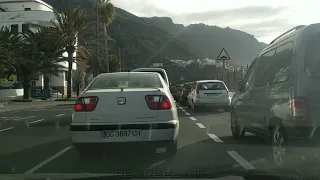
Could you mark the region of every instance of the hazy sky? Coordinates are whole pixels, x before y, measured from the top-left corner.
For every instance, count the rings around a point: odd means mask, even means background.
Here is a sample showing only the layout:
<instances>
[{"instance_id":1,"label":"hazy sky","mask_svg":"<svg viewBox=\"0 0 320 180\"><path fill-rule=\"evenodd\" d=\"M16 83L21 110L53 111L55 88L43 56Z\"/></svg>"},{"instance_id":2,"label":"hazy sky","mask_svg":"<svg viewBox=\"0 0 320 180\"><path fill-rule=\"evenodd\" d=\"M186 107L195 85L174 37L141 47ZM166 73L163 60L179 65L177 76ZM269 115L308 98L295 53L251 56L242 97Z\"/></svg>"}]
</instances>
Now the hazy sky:
<instances>
[{"instance_id":1,"label":"hazy sky","mask_svg":"<svg viewBox=\"0 0 320 180\"><path fill-rule=\"evenodd\" d=\"M220 27L229 27L247 32L255 36L260 41L268 43L269 42L278 35L296 25L304 24L305 25L320 22L319 18L320 16L320 0L266 0L226 0L224 1L212 0L131 0L111 0L116 6L124 9L136 15L149 17L152 16L164 16L171 17L174 23L180 23L186 25L194 23L204 23L210 25L216 25Z\"/></svg>"}]
</instances>

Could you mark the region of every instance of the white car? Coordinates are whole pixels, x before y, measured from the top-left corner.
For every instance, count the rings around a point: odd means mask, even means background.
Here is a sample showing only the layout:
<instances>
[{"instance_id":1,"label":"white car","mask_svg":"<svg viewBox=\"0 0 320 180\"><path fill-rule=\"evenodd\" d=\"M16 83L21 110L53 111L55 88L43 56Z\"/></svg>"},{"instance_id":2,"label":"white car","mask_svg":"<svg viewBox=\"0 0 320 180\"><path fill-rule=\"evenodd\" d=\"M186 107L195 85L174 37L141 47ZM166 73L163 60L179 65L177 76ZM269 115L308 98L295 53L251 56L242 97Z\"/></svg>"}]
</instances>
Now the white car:
<instances>
[{"instance_id":1,"label":"white car","mask_svg":"<svg viewBox=\"0 0 320 180\"><path fill-rule=\"evenodd\" d=\"M70 128L73 143L81 156L87 154L91 150L95 151L104 149L96 148L102 145L108 145L105 147L114 147L119 144L131 147L130 144L136 146L141 144L146 147L145 150L149 147L153 150L173 155L177 152L177 139L179 132L179 123L176 105L174 100L165 81L158 73L150 72L120 72L118 73L111 73L101 74L97 76L79 96L76 102L72 118L72 122Z\"/></svg>"},{"instance_id":2,"label":"white car","mask_svg":"<svg viewBox=\"0 0 320 180\"><path fill-rule=\"evenodd\" d=\"M192 107L194 111L197 111L199 107L207 107L222 108L226 111L229 111L231 102L231 98L229 95L229 91L227 87L223 81L217 80L202 80L200 81L196 81L194 87L188 95L188 99L189 107Z\"/></svg>"},{"instance_id":3,"label":"white car","mask_svg":"<svg viewBox=\"0 0 320 180\"><path fill-rule=\"evenodd\" d=\"M136 68L138 69L134 69L130 72L156 72L160 74L168 86L170 86L170 84L166 71L162 68Z\"/></svg>"}]
</instances>

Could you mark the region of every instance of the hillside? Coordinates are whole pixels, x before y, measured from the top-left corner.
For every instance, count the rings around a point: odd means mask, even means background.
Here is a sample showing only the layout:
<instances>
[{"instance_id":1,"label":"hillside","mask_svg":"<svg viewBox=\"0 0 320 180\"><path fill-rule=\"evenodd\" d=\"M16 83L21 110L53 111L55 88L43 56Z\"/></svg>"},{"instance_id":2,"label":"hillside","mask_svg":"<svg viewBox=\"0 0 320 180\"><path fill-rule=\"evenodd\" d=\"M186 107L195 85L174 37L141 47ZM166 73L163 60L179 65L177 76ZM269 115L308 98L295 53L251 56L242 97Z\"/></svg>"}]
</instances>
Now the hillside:
<instances>
[{"instance_id":1,"label":"hillside","mask_svg":"<svg viewBox=\"0 0 320 180\"><path fill-rule=\"evenodd\" d=\"M231 62L238 64L250 64L253 59L257 54L260 51L267 46L267 44L259 42L254 36L244 32L226 27L228 28L222 28L215 26L210 26L203 24L192 24L186 27L180 24L174 24L171 18L165 17L154 17L150 18L144 18L145 20L154 25L165 30L169 33L184 41L199 51L203 53L209 58L216 59L220 52L222 48L225 48L231 57Z\"/></svg>"},{"instance_id":2,"label":"hillside","mask_svg":"<svg viewBox=\"0 0 320 180\"><path fill-rule=\"evenodd\" d=\"M244 32L228 28L222 28L215 26L209 26L202 24L195 24L184 27L182 24L176 24L172 22L171 18L165 17L156 17L148 18L138 17L122 9L116 8L117 16L113 23L109 26L108 31L109 36L117 42L115 45L110 45L113 53L118 53L118 45L126 45L127 56L130 66L144 66L158 61L169 63L169 59L194 59L208 57L215 59L218 55L221 49L225 48L232 59L232 63L241 64L246 64L250 63L255 55L267 45L259 42L251 35ZM79 6L87 9L92 10L92 0L71 0L67 1L61 0L44 0L57 9L62 10Z\"/></svg>"}]
</instances>

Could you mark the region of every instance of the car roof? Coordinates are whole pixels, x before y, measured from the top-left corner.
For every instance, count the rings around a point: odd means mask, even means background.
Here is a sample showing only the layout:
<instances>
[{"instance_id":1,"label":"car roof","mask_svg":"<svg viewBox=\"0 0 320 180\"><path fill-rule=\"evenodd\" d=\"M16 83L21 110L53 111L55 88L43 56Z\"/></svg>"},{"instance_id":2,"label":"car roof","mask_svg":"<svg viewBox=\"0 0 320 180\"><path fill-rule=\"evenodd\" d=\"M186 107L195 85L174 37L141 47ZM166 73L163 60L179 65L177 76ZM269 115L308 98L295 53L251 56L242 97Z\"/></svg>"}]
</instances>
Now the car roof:
<instances>
[{"instance_id":1,"label":"car roof","mask_svg":"<svg viewBox=\"0 0 320 180\"><path fill-rule=\"evenodd\" d=\"M111 73L102 73L97 76L101 76L113 74L155 74L160 75L156 72L115 72Z\"/></svg>"},{"instance_id":2,"label":"car roof","mask_svg":"<svg viewBox=\"0 0 320 180\"><path fill-rule=\"evenodd\" d=\"M224 82L220 80L200 80L196 82L200 83L211 82Z\"/></svg>"},{"instance_id":3,"label":"car roof","mask_svg":"<svg viewBox=\"0 0 320 180\"><path fill-rule=\"evenodd\" d=\"M147 70L160 71L164 71L164 72L166 71L162 68L135 68L137 69L133 69L132 71L143 70Z\"/></svg>"}]
</instances>

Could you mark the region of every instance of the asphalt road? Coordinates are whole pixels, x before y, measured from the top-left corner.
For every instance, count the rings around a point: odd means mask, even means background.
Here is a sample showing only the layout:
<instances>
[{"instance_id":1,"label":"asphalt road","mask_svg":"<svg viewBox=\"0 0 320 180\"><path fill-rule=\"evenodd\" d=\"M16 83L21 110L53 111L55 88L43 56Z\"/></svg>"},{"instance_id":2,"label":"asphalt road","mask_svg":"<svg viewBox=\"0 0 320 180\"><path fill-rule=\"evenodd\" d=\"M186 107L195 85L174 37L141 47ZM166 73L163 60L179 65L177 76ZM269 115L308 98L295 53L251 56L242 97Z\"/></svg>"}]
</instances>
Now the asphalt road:
<instances>
[{"instance_id":1,"label":"asphalt road","mask_svg":"<svg viewBox=\"0 0 320 180\"><path fill-rule=\"evenodd\" d=\"M258 137L247 133L245 138L241 140L233 140L230 130L230 114L222 111L213 111L193 112L185 107L178 106L179 110L180 128L180 134L178 140L178 154L173 158L167 158L161 155L153 156L148 156L143 153L131 156L127 155L109 156L97 159L80 160L76 150L72 145L69 129L69 125L71 121L72 106L57 106L46 108L25 110L6 112L0 114L0 174L35 174L44 173L48 174L61 173L128 173L136 171L156 171L181 173L194 172L205 174L208 172L231 171L264 171L271 172L272 166L268 164L266 158L270 149L270 145L262 139Z\"/></svg>"}]
</instances>

